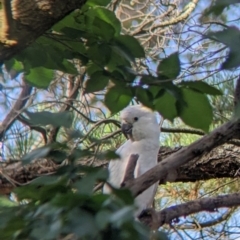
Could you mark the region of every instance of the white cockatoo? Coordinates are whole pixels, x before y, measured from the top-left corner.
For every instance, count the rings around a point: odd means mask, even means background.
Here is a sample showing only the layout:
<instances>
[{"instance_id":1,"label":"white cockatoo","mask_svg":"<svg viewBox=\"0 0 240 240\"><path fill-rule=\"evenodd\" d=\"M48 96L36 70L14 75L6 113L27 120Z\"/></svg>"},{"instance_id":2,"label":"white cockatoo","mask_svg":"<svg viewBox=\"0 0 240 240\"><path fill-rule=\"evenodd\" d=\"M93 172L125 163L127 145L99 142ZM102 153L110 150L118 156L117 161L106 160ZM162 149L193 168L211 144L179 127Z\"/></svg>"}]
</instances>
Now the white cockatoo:
<instances>
[{"instance_id":1,"label":"white cockatoo","mask_svg":"<svg viewBox=\"0 0 240 240\"><path fill-rule=\"evenodd\" d=\"M158 160L159 144L160 130L159 126L157 122L156 115L149 109L141 105L135 105L127 107L123 110L120 115L122 132L130 138L122 145L118 148L116 152L120 157L120 159L110 161L108 169L109 169L109 177L108 182L113 186L119 188L123 180L130 157L133 154L139 154L134 174L134 178L138 177L150 169L157 165ZM156 191L158 183L156 183L146 190L143 193L136 197L135 202L138 208L135 214L136 218L143 210L152 206L153 201ZM105 183L103 190L104 193L110 193L111 191L110 187Z\"/></svg>"}]
</instances>

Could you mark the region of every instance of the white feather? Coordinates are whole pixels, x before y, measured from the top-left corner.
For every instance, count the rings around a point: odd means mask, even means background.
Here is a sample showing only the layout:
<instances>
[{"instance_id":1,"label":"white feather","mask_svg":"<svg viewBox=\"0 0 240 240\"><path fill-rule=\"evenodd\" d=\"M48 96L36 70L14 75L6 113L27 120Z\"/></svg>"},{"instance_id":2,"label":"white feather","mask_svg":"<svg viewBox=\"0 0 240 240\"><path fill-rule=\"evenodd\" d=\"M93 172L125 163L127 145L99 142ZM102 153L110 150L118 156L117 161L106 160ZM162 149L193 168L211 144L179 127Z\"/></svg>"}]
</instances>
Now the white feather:
<instances>
[{"instance_id":1,"label":"white feather","mask_svg":"<svg viewBox=\"0 0 240 240\"><path fill-rule=\"evenodd\" d=\"M130 106L123 110L120 116L122 123L129 123L133 125L132 132L133 138L132 140L128 140L116 151L120 156L120 160L114 160L110 161L109 166L109 174L110 174L108 182L115 187L119 187L122 182L125 175L126 168L131 154L138 154L139 156L135 170L134 175L135 179L153 167L157 165L158 154L159 148L159 141L160 131L155 114L151 110L140 105L136 105L134 106ZM135 199L136 204L138 208L135 214L137 216L145 209L151 207L156 191L158 183L157 183L152 186L146 190ZM111 192L110 188L106 185L104 185L103 192L105 193L109 193ZM137 116L138 120L134 120Z\"/></svg>"}]
</instances>

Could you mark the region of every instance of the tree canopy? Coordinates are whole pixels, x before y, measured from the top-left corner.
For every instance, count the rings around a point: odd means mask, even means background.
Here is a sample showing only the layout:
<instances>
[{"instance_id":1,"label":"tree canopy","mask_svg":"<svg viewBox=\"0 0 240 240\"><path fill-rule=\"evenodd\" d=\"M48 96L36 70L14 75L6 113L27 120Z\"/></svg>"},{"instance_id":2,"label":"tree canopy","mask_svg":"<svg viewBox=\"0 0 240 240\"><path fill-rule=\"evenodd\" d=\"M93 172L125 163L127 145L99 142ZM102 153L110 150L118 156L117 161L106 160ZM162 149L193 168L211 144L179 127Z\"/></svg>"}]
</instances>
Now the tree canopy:
<instances>
[{"instance_id":1,"label":"tree canopy","mask_svg":"<svg viewBox=\"0 0 240 240\"><path fill-rule=\"evenodd\" d=\"M4 239L203 239L215 239L224 235L229 239L240 236L238 219L240 200L238 180L239 172L239 116L240 84L239 71L240 59L239 38L240 34L238 9L240 1L216 1L192 0L160 1L98 0L76 1L56 0L24 1L12 0L10 4L6 0L1 2L1 36L0 40L1 82L1 109L0 140L1 145L0 186L0 236ZM115 150L125 139L121 133L118 113L129 104L142 104L157 112L162 132L160 142L159 165L138 178L126 180L124 188L114 189L111 195L102 194L101 187L108 177L106 166L109 160L116 158ZM137 222L134 218L134 198L155 182L160 182L154 208L144 211Z\"/></svg>"}]
</instances>

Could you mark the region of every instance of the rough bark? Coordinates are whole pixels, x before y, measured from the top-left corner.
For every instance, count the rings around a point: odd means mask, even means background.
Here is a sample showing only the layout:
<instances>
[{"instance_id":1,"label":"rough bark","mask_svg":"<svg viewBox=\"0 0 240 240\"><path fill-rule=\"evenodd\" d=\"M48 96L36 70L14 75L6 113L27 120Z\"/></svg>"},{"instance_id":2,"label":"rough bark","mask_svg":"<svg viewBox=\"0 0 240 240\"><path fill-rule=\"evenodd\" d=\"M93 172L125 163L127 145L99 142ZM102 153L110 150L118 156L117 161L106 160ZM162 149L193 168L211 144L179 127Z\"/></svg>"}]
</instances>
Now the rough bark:
<instances>
[{"instance_id":1,"label":"rough bark","mask_svg":"<svg viewBox=\"0 0 240 240\"><path fill-rule=\"evenodd\" d=\"M200 180L229 177L227 178L233 178L238 176L238 171L240 168L240 162L239 158L240 152L240 148L233 145L225 144L216 148L212 151L204 154L200 157L196 157L190 162L177 169L174 181L177 182L181 181L188 182L194 182ZM21 165L21 161L12 161L0 163L0 193L5 194L10 193L15 186L20 186L28 183L40 176L47 174L53 174L59 166L50 160L40 160L31 164L23 166ZM164 159L180 151L181 148L172 149L168 147L161 147L159 154L159 161L164 161ZM99 166L106 167L108 162L95 161L96 165ZM88 162L92 162L91 158L84 161L82 159L80 163L88 164ZM168 178L161 179L160 184L170 180Z\"/></svg>"},{"instance_id":2,"label":"rough bark","mask_svg":"<svg viewBox=\"0 0 240 240\"><path fill-rule=\"evenodd\" d=\"M161 179L165 179L170 172L171 175L173 171L197 157L201 157L203 154L208 153L215 148L225 143L234 138L238 134L239 136L240 124L240 120L234 119L219 127L209 134L204 136L200 139L191 144L187 147L183 148L177 152L168 157L162 161L155 167L151 169L136 179L128 181L126 185L132 192L135 197L155 183ZM178 174L172 174L176 176L171 176L171 180L176 178Z\"/></svg>"},{"instance_id":3,"label":"rough bark","mask_svg":"<svg viewBox=\"0 0 240 240\"><path fill-rule=\"evenodd\" d=\"M11 11L12 19L11 26L2 26L1 32L6 31L11 28L11 34L2 33L1 35L8 35L9 40L14 40L15 44L7 44L3 42L0 45L0 62L1 64L12 57L18 52L22 50L28 46L36 40L40 36L52 27L56 23L67 15L74 10L82 7L86 0L11 0Z\"/></svg>"},{"instance_id":4,"label":"rough bark","mask_svg":"<svg viewBox=\"0 0 240 240\"><path fill-rule=\"evenodd\" d=\"M156 212L152 209L145 210L140 216L139 219L147 225L148 225L153 229L157 229L165 224L171 224L172 221L177 222L180 217L185 217L192 214L202 211L215 212L218 208L240 206L240 193L231 194L220 196L208 198L204 198L177 205L166 208L158 212Z\"/></svg>"}]
</instances>

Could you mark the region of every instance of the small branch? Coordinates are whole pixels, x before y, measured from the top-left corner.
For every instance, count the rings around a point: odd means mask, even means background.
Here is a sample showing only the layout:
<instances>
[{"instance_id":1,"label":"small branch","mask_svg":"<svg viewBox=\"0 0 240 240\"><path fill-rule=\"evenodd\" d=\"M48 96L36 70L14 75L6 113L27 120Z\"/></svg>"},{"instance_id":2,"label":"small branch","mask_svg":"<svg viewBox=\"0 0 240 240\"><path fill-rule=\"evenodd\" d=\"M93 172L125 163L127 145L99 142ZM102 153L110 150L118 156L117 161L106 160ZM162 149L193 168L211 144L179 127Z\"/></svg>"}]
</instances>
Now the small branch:
<instances>
[{"instance_id":1,"label":"small branch","mask_svg":"<svg viewBox=\"0 0 240 240\"><path fill-rule=\"evenodd\" d=\"M240 205L240 193L236 193L232 194L220 196L209 198L205 198L196 200L166 208L158 212L153 212L152 208L151 210L146 210L145 213L141 214L139 218L139 220L150 226L152 226L154 220L154 224L156 224L156 218L157 220L157 226L158 228L165 224L171 224L174 219L177 223L179 217L185 216L203 211L213 212L217 211L218 208L229 207L235 207Z\"/></svg>"},{"instance_id":2,"label":"small branch","mask_svg":"<svg viewBox=\"0 0 240 240\"><path fill-rule=\"evenodd\" d=\"M202 136L206 134L202 131L197 129L193 129L177 128L167 128L161 127L161 132L172 133L180 133L193 134L200 135Z\"/></svg>"},{"instance_id":3,"label":"small branch","mask_svg":"<svg viewBox=\"0 0 240 240\"><path fill-rule=\"evenodd\" d=\"M125 175L121 184L121 187L124 187L127 181L134 179L134 173L139 155L137 154L131 154L130 158L129 156L129 160L126 170Z\"/></svg>"},{"instance_id":4,"label":"small branch","mask_svg":"<svg viewBox=\"0 0 240 240\"><path fill-rule=\"evenodd\" d=\"M24 124L25 125L26 125L32 130L34 130L40 133L41 133L42 136L44 140L44 143L47 144L47 133L46 129L43 128L39 126L33 126L26 118L21 115L20 114L17 118L17 120Z\"/></svg>"},{"instance_id":5,"label":"small branch","mask_svg":"<svg viewBox=\"0 0 240 240\"><path fill-rule=\"evenodd\" d=\"M6 131L10 128L17 118L21 111L21 110L24 106L28 100L30 96L32 89L31 85L30 87L22 78L22 85L23 87L21 92L18 98L12 108L7 115L0 125L0 141L4 136Z\"/></svg>"},{"instance_id":6,"label":"small branch","mask_svg":"<svg viewBox=\"0 0 240 240\"><path fill-rule=\"evenodd\" d=\"M67 111L70 109L74 102L73 99L74 101L77 97L79 93L79 90L85 75L85 73L81 74L83 75L74 78L73 76L69 76L69 95L65 103L66 103L62 108L60 111L62 112ZM49 135L49 143L55 142L57 137L57 135L60 129L60 127L57 127L52 129ZM76 80L76 82L73 81Z\"/></svg>"}]
</instances>

